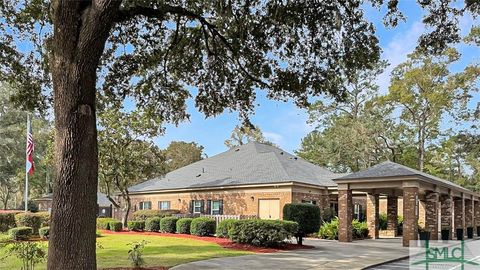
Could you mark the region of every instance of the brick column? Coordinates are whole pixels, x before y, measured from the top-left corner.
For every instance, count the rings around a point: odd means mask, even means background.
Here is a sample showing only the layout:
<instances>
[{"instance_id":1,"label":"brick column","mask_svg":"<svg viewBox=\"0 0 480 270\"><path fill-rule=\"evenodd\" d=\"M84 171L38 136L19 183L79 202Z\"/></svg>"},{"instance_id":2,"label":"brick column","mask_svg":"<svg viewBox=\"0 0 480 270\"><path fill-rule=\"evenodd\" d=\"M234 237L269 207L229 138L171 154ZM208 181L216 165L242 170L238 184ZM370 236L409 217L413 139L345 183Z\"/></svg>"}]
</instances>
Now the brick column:
<instances>
[{"instance_id":1,"label":"brick column","mask_svg":"<svg viewBox=\"0 0 480 270\"><path fill-rule=\"evenodd\" d=\"M369 236L373 239L378 239L379 237L379 195L375 195L367 194L366 207L367 222L369 231Z\"/></svg>"},{"instance_id":2,"label":"brick column","mask_svg":"<svg viewBox=\"0 0 480 270\"><path fill-rule=\"evenodd\" d=\"M352 227L353 211L352 194L352 190L348 189L346 190L338 190L338 211L339 225L338 238L339 242L352 242Z\"/></svg>"},{"instance_id":3,"label":"brick column","mask_svg":"<svg viewBox=\"0 0 480 270\"><path fill-rule=\"evenodd\" d=\"M418 239L418 187L403 187L403 213L404 217L403 230L403 246L408 247L410 243L409 241Z\"/></svg>"},{"instance_id":4,"label":"brick column","mask_svg":"<svg viewBox=\"0 0 480 270\"><path fill-rule=\"evenodd\" d=\"M477 233L477 228L475 227L480 227L480 201L475 201L474 204L474 217L475 225L474 232ZM479 236L480 238L480 235L476 235Z\"/></svg>"},{"instance_id":5,"label":"brick column","mask_svg":"<svg viewBox=\"0 0 480 270\"><path fill-rule=\"evenodd\" d=\"M450 240L452 239L453 233L452 219L453 213L453 207L454 203L453 202L453 198L449 195L443 195L440 197L441 207L441 225L442 229L447 227L450 228Z\"/></svg>"},{"instance_id":6,"label":"brick column","mask_svg":"<svg viewBox=\"0 0 480 270\"><path fill-rule=\"evenodd\" d=\"M458 229L462 228L464 231L464 235L466 234L465 219L465 201L463 197L461 198L455 198L454 203L454 231L456 236L456 229Z\"/></svg>"},{"instance_id":7,"label":"brick column","mask_svg":"<svg viewBox=\"0 0 480 270\"><path fill-rule=\"evenodd\" d=\"M468 227L473 227L473 200L465 200L465 226Z\"/></svg>"},{"instance_id":8,"label":"brick column","mask_svg":"<svg viewBox=\"0 0 480 270\"><path fill-rule=\"evenodd\" d=\"M398 197L393 195L388 195L387 200L387 230L392 231L393 231L393 236L397 237L397 229L398 209Z\"/></svg>"},{"instance_id":9,"label":"brick column","mask_svg":"<svg viewBox=\"0 0 480 270\"><path fill-rule=\"evenodd\" d=\"M430 232L430 239L433 240L438 240L438 233L439 235L438 226L438 210L439 198L439 194L435 192L429 192L431 193L427 193L426 197L425 210L426 208L425 221L425 228L429 230Z\"/></svg>"}]
</instances>

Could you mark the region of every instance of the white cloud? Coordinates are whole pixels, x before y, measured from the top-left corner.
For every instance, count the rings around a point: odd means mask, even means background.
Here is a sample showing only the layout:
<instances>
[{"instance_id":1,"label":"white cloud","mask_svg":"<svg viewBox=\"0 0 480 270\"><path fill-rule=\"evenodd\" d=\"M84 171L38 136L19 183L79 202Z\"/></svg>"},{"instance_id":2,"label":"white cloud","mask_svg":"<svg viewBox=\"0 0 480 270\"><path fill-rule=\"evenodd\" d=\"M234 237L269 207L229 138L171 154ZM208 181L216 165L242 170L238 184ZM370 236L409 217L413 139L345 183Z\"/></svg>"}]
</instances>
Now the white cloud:
<instances>
[{"instance_id":1,"label":"white cloud","mask_svg":"<svg viewBox=\"0 0 480 270\"><path fill-rule=\"evenodd\" d=\"M380 87L380 93L384 93L388 92L388 86L390 85L390 81L391 71L398 65L403 62L407 59L407 55L413 51L417 45L418 39L421 34L425 31L425 27L421 20L413 23L411 27L407 30L403 32L396 34L388 44L383 48L382 59L387 60L389 65L381 75L377 78L377 83Z\"/></svg>"},{"instance_id":2,"label":"white cloud","mask_svg":"<svg viewBox=\"0 0 480 270\"><path fill-rule=\"evenodd\" d=\"M283 142L283 136L279 134L274 132L270 132L264 131L263 134L264 137L268 140L272 142L277 145L282 146Z\"/></svg>"}]
</instances>

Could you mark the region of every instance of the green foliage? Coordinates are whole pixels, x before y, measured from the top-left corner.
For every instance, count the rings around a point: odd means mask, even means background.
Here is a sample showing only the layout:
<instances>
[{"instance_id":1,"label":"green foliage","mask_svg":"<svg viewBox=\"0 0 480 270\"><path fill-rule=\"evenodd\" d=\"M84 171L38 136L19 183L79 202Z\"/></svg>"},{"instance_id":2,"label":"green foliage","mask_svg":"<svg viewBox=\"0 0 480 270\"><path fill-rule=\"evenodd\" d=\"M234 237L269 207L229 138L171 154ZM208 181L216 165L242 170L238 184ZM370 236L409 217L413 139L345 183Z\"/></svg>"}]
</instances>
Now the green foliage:
<instances>
[{"instance_id":1,"label":"green foliage","mask_svg":"<svg viewBox=\"0 0 480 270\"><path fill-rule=\"evenodd\" d=\"M143 231L145 227L145 221L141 220L143 221L128 221L128 229L131 231Z\"/></svg>"},{"instance_id":2,"label":"green foliage","mask_svg":"<svg viewBox=\"0 0 480 270\"><path fill-rule=\"evenodd\" d=\"M114 220L115 221L110 221L108 226L109 228L109 230L117 232L122 231L123 226L122 222Z\"/></svg>"},{"instance_id":3,"label":"green foliage","mask_svg":"<svg viewBox=\"0 0 480 270\"><path fill-rule=\"evenodd\" d=\"M11 228L15 227L16 223L15 218L15 213L0 213L0 232L4 232L9 230Z\"/></svg>"},{"instance_id":4,"label":"green foliage","mask_svg":"<svg viewBox=\"0 0 480 270\"><path fill-rule=\"evenodd\" d=\"M166 233L175 233L176 229L176 224L178 220L178 218L174 217L165 217L161 219L160 224L160 231Z\"/></svg>"},{"instance_id":5,"label":"green foliage","mask_svg":"<svg viewBox=\"0 0 480 270\"><path fill-rule=\"evenodd\" d=\"M228 233L230 239L237 243L244 243L258 246L273 247L282 245L286 239L293 237L298 232L298 226L297 222L276 220L268 220L252 219L250 220L238 220L232 223Z\"/></svg>"},{"instance_id":6,"label":"green foliage","mask_svg":"<svg viewBox=\"0 0 480 270\"><path fill-rule=\"evenodd\" d=\"M110 222L115 221L117 220L113 218L97 218L96 223L96 228L99 229L108 230L110 229L109 224Z\"/></svg>"},{"instance_id":7,"label":"green foliage","mask_svg":"<svg viewBox=\"0 0 480 270\"><path fill-rule=\"evenodd\" d=\"M189 143L181 141L172 141L169 145L165 151L165 155L168 171L172 171L177 169L188 165L202 159L203 151L203 146L199 145L193 141Z\"/></svg>"},{"instance_id":8,"label":"green foliage","mask_svg":"<svg viewBox=\"0 0 480 270\"><path fill-rule=\"evenodd\" d=\"M380 213L379 216L379 229L382 230L386 230L387 228L387 214L383 213Z\"/></svg>"},{"instance_id":9,"label":"green foliage","mask_svg":"<svg viewBox=\"0 0 480 270\"><path fill-rule=\"evenodd\" d=\"M9 230L8 233L12 240L18 241L21 240L27 240L33 233L34 232L32 227L17 227Z\"/></svg>"},{"instance_id":10,"label":"green foliage","mask_svg":"<svg viewBox=\"0 0 480 270\"><path fill-rule=\"evenodd\" d=\"M142 257L145 246L145 245L149 243L148 241L143 240L140 242L134 242L127 244L131 247L128 252L128 257L131 262L132 266L137 267L139 267L145 264L145 262L143 258Z\"/></svg>"},{"instance_id":11,"label":"green foliage","mask_svg":"<svg viewBox=\"0 0 480 270\"><path fill-rule=\"evenodd\" d=\"M216 222L214 219L203 217L199 217L193 219L190 226L190 232L192 235L205 236L214 235L215 233L216 226Z\"/></svg>"},{"instance_id":12,"label":"green foliage","mask_svg":"<svg viewBox=\"0 0 480 270\"><path fill-rule=\"evenodd\" d=\"M360 222L356 219L352 221L352 225L353 231L352 235L354 239L363 239L368 237L369 230L366 222Z\"/></svg>"},{"instance_id":13,"label":"green foliage","mask_svg":"<svg viewBox=\"0 0 480 270\"><path fill-rule=\"evenodd\" d=\"M18 259L22 261L22 270L34 270L36 264L43 262L47 258L47 254L43 245L37 242L30 242L15 242L9 245L8 252L8 256L14 256Z\"/></svg>"},{"instance_id":14,"label":"green foliage","mask_svg":"<svg viewBox=\"0 0 480 270\"><path fill-rule=\"evenodd\" d=\"M262 132L259 126L241 125L243 126L236 125L232 131L229 139L225 140L224 144L229 148L233 148L253 141L270 145L275 145L264 137Z\"/></svg>"},{"instance_id":15,"label":"green foliage","mask_svg":"<svg viewBox=\"0 0 480 270\"><path fill-rule=\"evenodd\" d=\"M225 219L227 220L222 220L219 224L216 231L216 236L222 238L228 238L228 233L231 228L236 220L234 219Z\"/></svg>"},{"instance_id":16,"label":"green foliage","mask_svg":"<svg viewBox=\"0 0 480 270\"><path fill-rule=\"evenodd\" d=\"M321 226L318 234L320 238L332 240L338 239L338 230L339 222L338 217L336 217L329 222L326 222L321 225L323 226Z\"/></svg>"},{"instance_id":17,"label":"green foliage","mask_svg":"<svg viewBox=\"0 0 480 270\"><path fill-rule=\"evenodd\" d=\"M39 236L44 239L48 239L49 237L49 235L50 227L43 227L39 229Z\"/></svg>"},{"instance_id":18,"label":"green foliage","mask_svg":"<svg viewBox=\"0 0 480 270\"><path fill-rule=\"evenodd\" d=\"M178 214L181 212L178 210L139 210L135 212L132 214L134 220L146 220L147 218L158 217L162 218L164 217L171 216L174 214Z\"/></svg>"},{"instance_id":19,"label":"green foliage","mask_svg":"<svg viewBox=\"0 0 480 270\"><path fill-rule=\"evenodd\" d=\"M40 217L41 221L41 225L42 227L46 227L50 226L50 219L51 217L49 213L47 212L39 212L35 214Z\"/></svg>"},{"instance_id":20,"label":"green foliage","mask_svg":"<svg viewBox=\"0 0 480 270\"><path fill-rule=\"evenodd\" d=\"M40 229L45 222L44 220L44 216L40 215L36 213L30 213L26 212L28 213L20 213L15 215L15 218L17 227L31 227L33 230L33 234L37 234L39 229Z\"/></svg>"},{"instance_id":21,"label":"green foliage","mask_svg":"<svg viewBox=\"0 0 480 270\"><path fill-rule=\"evenodd\" d=\"M190 234L191 223L192 223L193 218L181 218L177 221L176 226L176 232L180 234Z\"/></svg>"},{"instance_id":22,"label":"green foliage","mask_svg":"<svg viewBox=\"0 0 480 270\"><path fill-rule=\"evenodd\" d=\"M321 238L325 239L334 240L338 239L339 221L337 216L329 222L325 222L320 228L318 235ZM352 220L352 235L354 239L362 239L367 237L369 232L367 222L360 222L357 220Z\"/></svg>"},{"instance_id":23,"label":"green foliage","mask_svg":"<svg viewBox=\"0 0 480 270\"><path fill-rule=\"evenodd\" d=\"M151 218L147 218L145 221L145 229L146 231L155 232L159 232L160 230L160 223L162 218L158 217L153 217Z\"/></svg>"},{"instance_id":24,"label":"green foliage","mask_svg":"<svg viewBox=\"0 0 480 270\"><path fill-rule=\"evenodd\" d=\"M283 211L283 219L293 221L298 223L298 236L304 236L308 234L313 233L318 231L320 226L320 210L318 206L312 204L298 203L285 204Z\"/></svg>"}]
</instances>

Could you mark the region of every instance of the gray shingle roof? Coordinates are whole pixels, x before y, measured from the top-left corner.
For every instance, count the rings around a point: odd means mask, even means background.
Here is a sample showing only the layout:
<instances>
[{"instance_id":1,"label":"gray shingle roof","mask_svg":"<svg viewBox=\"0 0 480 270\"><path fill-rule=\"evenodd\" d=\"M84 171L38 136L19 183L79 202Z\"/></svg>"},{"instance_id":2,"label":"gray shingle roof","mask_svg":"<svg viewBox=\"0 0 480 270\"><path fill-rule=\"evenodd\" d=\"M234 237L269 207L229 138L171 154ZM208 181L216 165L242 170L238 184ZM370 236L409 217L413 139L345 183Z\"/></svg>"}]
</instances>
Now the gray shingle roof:
<instances>
[{"instance_id":1,"label":"gray shingle roof","mask_svg":"<svg viewBox=\"0 0 480 270\"><path fill-rule=\"evenodd\" d=\"M422 176L426 178L434 180L444 184L456 187L460 189L465 190L466 189L454 183L434 176L411 168L400 164L389 161L386 161L379 164L373 166L364 170L341 177L334 179L342 180L353 179L376 178L386 177L407 176Z\"/></svg>"},{"instance_id":2,"label":"gray shingle roof","mask_svg":"<svg viewBox=\"0 0 480 270\"><path fill-rule=\"evenodd\" d=\"M336 186L332 179L340 176L343 174L336 174L288 153L283 150L276 147L255 142L251 142L189 165L171 172L162 177L150 180L130 187L130 192L142 192L169 189L177 189L203 187L218 187L235 185L254 184L262 184L288 182L292 181L321 186Z\"/></svg>"},{"instance_id":3,"label":"gray shingle roof","mask_svg":"<svg viewBox=\"0 0 480 270\"><path fill-rule=\"evenodd\" d=\"M99 206L110 206L111 204L111 203L106 196L106 194L99 192L97 192L97 202ZM53 193L48 193L39 198L35 199L38 200L52 200L53 198Z\"/></svg>"}]
</instances>

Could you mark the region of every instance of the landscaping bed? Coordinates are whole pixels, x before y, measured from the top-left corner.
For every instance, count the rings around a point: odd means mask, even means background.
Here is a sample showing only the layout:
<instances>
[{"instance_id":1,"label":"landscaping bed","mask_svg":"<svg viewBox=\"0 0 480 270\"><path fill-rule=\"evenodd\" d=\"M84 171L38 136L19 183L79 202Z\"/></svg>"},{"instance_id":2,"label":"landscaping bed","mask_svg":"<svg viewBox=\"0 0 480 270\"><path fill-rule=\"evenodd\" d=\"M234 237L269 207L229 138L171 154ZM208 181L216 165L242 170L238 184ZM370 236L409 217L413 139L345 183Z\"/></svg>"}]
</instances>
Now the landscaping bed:
<instances>
[{"instance_id":1,"label":"landscaping bed","mask_svg":"<svg viewBox=\"0 0 480 270\"><path fill-rule=\"evenodd\" d=\"M246 251L258 253L271 253L281 251L301 249L310 249L314 248L313 246L305 245L300 246L296 244L286 243L285 245L273 248L274 247L262 247L254 246L246 244L235 243L231 240L226 238L219 238L211 236L199 236L188 234L165 233L149 232L143 232L129 231L125 230L118 232L107 230L101 230L101 233L106 235L108 234L143 235L163 237L171 237L191 239L197 240L204 241L217 244L224 248L242 251Z\"/></svg>"}]
</instances>

